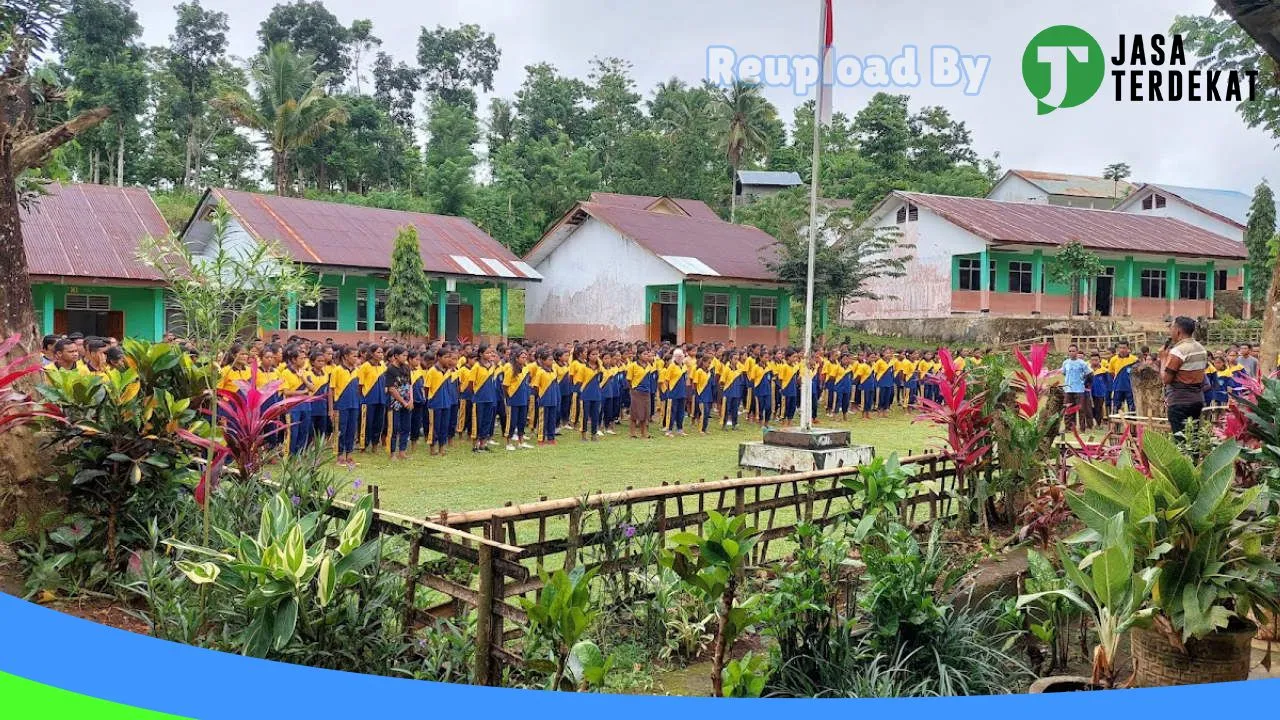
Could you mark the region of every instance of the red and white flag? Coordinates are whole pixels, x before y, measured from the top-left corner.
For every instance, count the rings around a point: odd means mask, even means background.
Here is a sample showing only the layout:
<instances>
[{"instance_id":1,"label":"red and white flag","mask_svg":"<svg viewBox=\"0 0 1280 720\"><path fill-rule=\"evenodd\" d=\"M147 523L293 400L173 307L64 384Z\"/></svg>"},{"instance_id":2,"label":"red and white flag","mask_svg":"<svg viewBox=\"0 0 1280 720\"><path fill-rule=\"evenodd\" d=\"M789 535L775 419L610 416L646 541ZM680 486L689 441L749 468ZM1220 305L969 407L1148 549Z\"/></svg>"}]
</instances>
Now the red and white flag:
<instances>
[{"instance_id":1,"label":"red and white flag","mask_svg":"<svg viewBox=\"0 0 1280 720\"><path fill-rule=\"evenodd\" d=\"M824 126L830 125L832 114L832 90L834 82L834 73L832 48L833 44L833 0L821 0L820 25L820 48L819 53L820 71L817 100L820 124Z\"/></svg>"}]
</instances>

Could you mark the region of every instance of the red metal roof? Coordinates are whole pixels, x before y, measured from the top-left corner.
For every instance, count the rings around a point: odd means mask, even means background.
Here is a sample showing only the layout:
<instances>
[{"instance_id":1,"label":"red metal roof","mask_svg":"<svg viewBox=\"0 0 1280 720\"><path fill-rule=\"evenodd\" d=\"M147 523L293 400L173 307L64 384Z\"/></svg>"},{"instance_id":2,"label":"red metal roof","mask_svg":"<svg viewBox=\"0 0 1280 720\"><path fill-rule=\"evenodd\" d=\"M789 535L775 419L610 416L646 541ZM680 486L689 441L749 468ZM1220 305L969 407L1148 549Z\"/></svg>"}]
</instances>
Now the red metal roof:
<instances>
[{"instance_id":1,"label":"red metal roof","mask_svg":"<svg viewBox=\"0 0 1280 720\"><path fill-rule=\"evenodd\" d=\"M45 187L47 194L33 202L30 209L21 211L21 226L29 273L34 276L47 276L157 283L163 278L136 258L138 244L144 237L168 235L170 229L145 188L83 184L62 185L54 183Z\"/></svg>"},{"instance_id":2,"label":"red metal roof","mask_svg":"<svg viewBox=\"0 0 1280 720\"><path fill-rule=\"evenodd\" d=\"M580 203L581 210L611 227L690 276L719 276L736 279L777 282L778 278L766 265L765 260L777 258L776 240L765 232L754 227L729 223L719 219L706 220L598 203ZM700 272L695 269L699 263L715 273ZM687 263L683 259L693 259L695 263Z\"/></svg>"},{"instance_id":3,"label":"red metal roof","mask_svg":"<svg viewBox=\"0 0 1280 720\"><path fill-rule=\"evenodd\" d=\"M589 202L641 210L647 210L663 198L656 196L646 196L630 195L602 192L593 192L590 197ZM676 198L667 198L687 213L690 217L706 220L722 220L705 202L698 200Z\"/></svg>"},{"instance_id":4,"label":"red metal roof","mask_svg":"<svg viewBox=\"0 0 1280 720\"><path fill-rule=\"evenodd\" d=\"M895 191L895 196L930 210L951 222L991 242L1034 245L1059 246L1074 240L1093 250L1179 256L1194 258L1243 260L1248 256L1243 244L1173 218L1134 213L1076 208L1034 203L1004 202L977 198L957 197Z\"/></svg>"},{"instance_id":5,"label":"red metal roof","mask_svg":"<svg viewBox=\"0 0 1280 720\"><path fill-rule=\"evenodd\" d=\"M246 230L260 241L275 243L289 252L295 261L317 265L388 270L396 236L401 227L412 224L417 230L426 273L476 277L486 279L537 280L541 278L504 246L465 218L366 207L216 188L212 193L225 201Z\"/></svg>"}]
</instances>

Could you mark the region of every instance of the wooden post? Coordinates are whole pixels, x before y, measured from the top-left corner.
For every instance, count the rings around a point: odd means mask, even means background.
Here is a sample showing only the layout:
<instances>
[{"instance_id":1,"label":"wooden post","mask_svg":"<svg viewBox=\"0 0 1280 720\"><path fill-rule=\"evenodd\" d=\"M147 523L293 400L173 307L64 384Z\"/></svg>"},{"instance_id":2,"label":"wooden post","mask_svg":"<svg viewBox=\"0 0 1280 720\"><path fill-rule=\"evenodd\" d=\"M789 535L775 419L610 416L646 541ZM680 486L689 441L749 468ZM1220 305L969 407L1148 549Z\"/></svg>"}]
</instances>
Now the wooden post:
<instances>
[{"instance_id":1,"label":"wooden post","mask_svg":"<svg viewBox=\"0 0 1280 720\"><path fill-rule=\"evenodd\" d=\"M410 544L405 579L405 604L402 623L402 628L406 637L410 634L412 621L414 614L414 608L417 584L418 565L420 557L420 535L416 534L410 539Z\"/></svg>"},{"instance_id":2,"label":"wooden post","mask_svg":"<svg viewBox=\"0 0 1280 720\"><path fill-rule=\"evenodd\" d=\"M503 649L505 634L503 617L495 612L496 604L504 602L505 594L505 579L501 572L494 566L490 574L491 579L490 616L490 627L485 651L492 656L492 648ZM499 543L505 542L503 524L500 518L494 518L491 522L486 535L492 540ZM482 636L478 634L477 645ZM492 666L492 659L488 662Z\"/></svg>"},{"instance_id":3,"label":"wooden post","mask_svg":"<svg viewBox=\"0 0 1280 720\"><path fill-rule=\"evenodd\" d=\"M569 512L569 523L567 543L563 568L567 573L575 567L577 551L580 543L580 539L582 512L580 508L575 508Z\"/></svg>"},{"instance_id":4,"label":"wooden post","mask_svg":"<svg viewBox=\"0 0 1280 720\"><path fill-rule=\"evenodd\" d=\"M479 580L474 667L474 682L481 686L492 685L491 664L492 625L495 595L494 584L493 548L487 544L481 544L478 549L479 555L477 565Z\"/></svg>"}]
</instances>

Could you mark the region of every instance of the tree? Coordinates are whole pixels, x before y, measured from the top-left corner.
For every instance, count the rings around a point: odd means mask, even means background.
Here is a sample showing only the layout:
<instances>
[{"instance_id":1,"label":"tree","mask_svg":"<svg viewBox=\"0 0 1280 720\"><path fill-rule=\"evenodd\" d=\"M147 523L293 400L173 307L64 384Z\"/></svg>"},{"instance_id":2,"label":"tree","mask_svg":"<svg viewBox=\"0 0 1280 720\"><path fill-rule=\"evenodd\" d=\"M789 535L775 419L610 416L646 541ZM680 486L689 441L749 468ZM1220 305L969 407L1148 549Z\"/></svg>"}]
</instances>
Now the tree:
<instances>
[{"instance_id":1,"label":"tree","mask_svg":"<svg viewBox=\"0 0 1280 720\"><path fill-rule=\"evenodd\" d=\"M424 271L417 231L413 225L401 227L396 238L391 261L386 309L387 318L392 333L402 336L425 336L429 334L428 313L431 295L428 279Z\"/></svg>"},{"instance_id":2,"label":"tree","mask_svg":"<svg viewBox=\"0 0 1280 720\"><path fill-rule=\"evenodd\" d=\"M631 76L632 64L617 57L602 58L596 57L591 60L591 70L588 77L591 108L587 113L588 133L588 143L592 147L596 165L601 170L605 187L612 187L612 172L611 161L616 160L620 145L626 140L647 127L646 119L639 109L640 95L635 92L635 83Z\"/></svg>"},{"instance_id":3,"label":"tree","mask_svg":"<svg viewBox=\"0 0 1280 720\"><path fill-rule=\"evenodd\" d=\"M65 70L73 80L69 106L70 112L80 112L94 107L107 106L113 109L111 122L96 129L84 139L90 150L86 175L95 183L100 181L102 161L115 155L115 183L123 187L125 176L126 142L140 145L139 118L147 98L146 54L138 42L142 29L128 0L71 0L55 40Z\"/></svg>"},{"instance_id":4,"label":"tree","mask_svg":"<svg viewBox=\"0 0 1280 720\"><path fill-rule=\"evenodd\" d=\"M1176 16L1169 33L1183 36L1188 54L1200 58L1195 66L1202 69L1257 71L1257 94L1253 100L1245 99L1236 109L1250 128L1260 128L1280 139L1280 76L1276 60L1267 54L1240 26L1215 5L1208 16Z\"/></svg>"},{"instance_id":5,"label":"tree","mask_svg":"<svg viewBox=\"0 0 1280 720\"><path fill-rule=\"evenodd\" d=\"M314 58L315 71L326 78L327 87L334 90L341 88L345 83L350 64L347 51L351 41L351 30L345 26L319 1L297 0L291 3L275 5L260 26L258 34L261 41L260 54L269 56L279 43L287 43L300 54L309 55Z\"/></svg>"},{"instance_id":6,"label":"tree","mask_svg":"<svg viewBox=\"0 0 1280 720\"><path fill-rule=\"evenodd\" d=\"M389 115L391 120L411 139L415 126L414 113L415 95L421 88L421 73L415 68L411 67L402 61L397 63L387 53L379 52L376 57L373 70L374 86L374 97Z\"/></svg>"},{"instance_id":7,"label":"tree","mask_svg":"<svg viewBox=\"0 0 1280 720\"><path fill-rule=\"evenodd\" d=\"M310 145L299 149L295 157L300 182L327 191L336 186L348 192L365 193L372 189L391 190L408 185L412 171L417 165L416 159L411 153L410 139L391 120L377 101L369 96L342 95L334 99L347 116L343 132L332 132L319 137Z\"/></svg>"},{"instance_id":8,"label":"tree","mask_svg":"<svg viewBox=\"0 0 1280 720\"><path fill-rule=\"evenodd\" d=\"M477 160L471 148L479 139L478 122L468 106L452 104L438 98L431 106L431 116L426 129L428 138L426 143L424 193L438 214L461 215L474 187L472 172Z\"/></svg>"},{"instance_id":9,"label":"tree","mask_svg":"<svg viewBox=\"0 0 1280 720\"><path fill-rule=\"evenodd\" d=\"M1064 283L1070 285L1072 302L1072 315L1080 313L1080 281L1086 282L1086 292L1091 287L1095 278L1103 272L1103 267L1097 255L1087 249L1078 241L1072 241L1063 245L1058 254L1052 257L1049 266L1049 277L1053 282Z\"/></svg>"},{"instance_id":10,"label":"tree","mask_svg":"<svg viewBox=\"0 0 1280 720\"><path fill-rule=\"evenodd\" d=\"M192 0L176 6L177 20L174 32L170 35L170 45L164 68L172 74L177 91L173 96L169 110L175 117L176 125L185 128L185 147L181 185L185 187L195 184L199 171L199 159L201 140L205 133L204 127L210 119L205 107L215 95L215 73L218 64L225 54L227 45L228 17L224 12L203 9L198 0Z\"/></svg>"},{"instance_id":11,"label":"tree","mask_svg":"<svg viewBox=\"0 0 1280 720\"><path fill-rule=\"evenodd\" d=\"M521 87L516 93L515 108L518 116L518 134L528 140L556 139L561 133L575 146L581 144L585 138L588 125L585 104L589 89L581 80L560 75L555 66L544 62L525 67L526 77Z\"/></svg>"},{"instance_id":12,"label":"tree","mask_svg":"<svg viewBox=\"0 0 1280 720\"><path fill-rule=\"evenodd\" d=\"M1272 281L1273 254L1270 244L1276 232L1276 211L1275 196L1266 181L1262 181L1256 188L1247 219L1244 241L1248 255L1247 266L1250 276L1250 288L1252 297L1261 300L1267 298Z\"/></svg>"},{"instance_id":13,"label":"tree","mask_svg":"<svg viewBox=\"0 0 1280 720\"><path fill-rule=\"evenodd\" d=\"M439 25L433 30L422 29L419 37L417 59L423 78L423 87L430 97L441 99L450 104L465 105L475 112L477 103L475 90L477 86L487 92L493 89L493 75L497 70L501 54L493 34L483 32L477 24L463 24L453 30Z\"/></svg>"},{"instance_id":14,"label":"tree","mask_svg":"<svg viewBox=\"0 0 1280 720\"><path fill-rule=\"evenodd\" d=\"M372 34L372 21L365 19L354 20L349 30L350 50L350 60L354 81L356 95L362 94L361 85L360 63L362 55L381 45L383 41Z\"/></svg>"},{"instance_id":15,"label":"tree","mask_svg":"<svg viewBox=\"0 0 1280 720\"><path fill-rule=\"evenodd\" d=\"M746 160L763 153L769 147L765 129L776 117L776 112L771 104L764 98L759 85L742 80L735 80L731 86L722 90L716 98L716 109L718 133L724 145L726 158L731 168L730 222L736 221L736 185L739 171Z\"/></svg>"},{"instance_id":16,"label":"tree","mask_svg":"<svg viewBox=\"0 0 1280 720\"><path fill-rule=\"evenodd\" d=\"M860 299L877 300L885 298L871 286L876 278L902 278L913 246L902 243L901 232L896 228L863 229L851 208L830 206L821 209L815 258L814 293L815 305L827 301L838 308L847 301ZM764 230L777 240L776 257L765 261L769 269L790 285L795 296L804 297L807 286L809 206L808 193L802 188L795 188L758 200L742 209L744 222Z\"/></svg>"},{"instance_id":17,"label":"tree","mask_svg":"<svg viewBox=\"0 0 1280 720\"><path fill-rule=\"evenodd\" d=\"M23 173L40 167L49 161L51 153L97 126L111 115L112 110L104 105L79 112L70 119L43 129L36 121L39 111L66 102L66 92L55 84L52 74L32 70L32 64L41 60L61 17L62 5L58 0L7 0L5 12L0 14L0 337L20 333L23 352L39 351L31 288L20 222L20 206L27 191L28 182Z\"/></svg>"},{"instance_id":18,"label":"tree","mask_svg":"<svg viewBox=\"0 0 1280 720\"><path fill-rule=\"evenodd\" d=\"M1118 201L1119 197L1118 188L1118 183L1123 180L1127 179L1131 174L1130 166L1126 163L1113 163L1104 168L1103 175L1104 179L1113 180L1113 201Z\"/></svg>"},{"instance_id":19,"label":"tree","mask_svg":"<svg viewBox=\"0 0 1280 720\"><path fill-rule=\"evenodd\" d=\"M491 98L489 108L489 118L487 122L487 145L488 153L492 156L503 146L512 141L515 134L515 109L509 100L502 98Z\"/></svg>"},{"instance_id":20,"label":"tree","mask_svg":"<svg viewBox=\"0 0 1280 720\"><path fill-rule=\"evenodd\" d=\"M287 43L280 43L254 61L251 70L257 97L253 101L243 92L226 95L220 99L220 105L238 124L262 134L271 150L276 194L285 195L290 187L290 164L293 153L310 144L336 126L345 123L348 117L342 106L326 94L324 88L329 79L324 73L316 73L310 56L295 54Z\"/></svg>"}]
</instances>

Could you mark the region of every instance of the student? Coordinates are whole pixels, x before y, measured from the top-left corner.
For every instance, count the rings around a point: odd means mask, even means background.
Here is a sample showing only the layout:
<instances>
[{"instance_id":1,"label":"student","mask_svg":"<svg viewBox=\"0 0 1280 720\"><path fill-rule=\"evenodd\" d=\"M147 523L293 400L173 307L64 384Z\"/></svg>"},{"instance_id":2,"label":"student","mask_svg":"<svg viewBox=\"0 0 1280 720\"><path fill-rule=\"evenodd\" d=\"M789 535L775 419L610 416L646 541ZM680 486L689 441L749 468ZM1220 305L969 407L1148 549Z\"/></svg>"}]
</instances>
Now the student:
<instances>
[{"instance_id":1,"label":"student","mask_svg":"<svg viewBox=\"0 0 1280 720\"><path fill-rule=\"evenodd\" d=\"M863 364L863 371L860 378L859 387L862 398L862 419L870 419L872 412L877 410L877 404L879 397L879 379L877 372L885 372L887 368L876 352L872 352L868 355L866 360Z\"/></svg>"},{"instance_id":2,"label":"student","mask_svg":"<svg viewBox=\"0 0 1280 720\"><path fill-rule=\"evenodd\" d=\"M683 426L687 398L688 372L682 351L677 348L673 353L671 361L663 370L660 376L660 387L664 402L665 436L670 437L677 435L684 436Z\"/></svg>"},{"instance_id":3,"label":"student","mask_svg":"<svg viewBox=\"0 0 1280 720\"><path fill-rule=\"evenodd\" d=\"M361 402L360 386L357 366L358 356L356 348L351 346L341 346L336 354L339 360L330 374L330 385L333 405L338 421L338 465L352 468L356 465L352 457L360 422Z\"/></svg>"},{"instance_id":4,"label":"student","mask_svg":"<svg viewBox=\"0 0 1280 720\"><path fill-rule=\"evenodd\" d=\"M875 377L877 398L876 403L880 417L886 417L893 403L896 378L894 370L889 360L879 359L873 365L873 373Z\"/></svg>"},{"instance_id":5,"label":"student","mask_svg":"<svg viewBox=\"0 0 1280 720\"><path fill-rule=\"evenodd\" d=\"M846 352L841 357L839 362L832 372L833 380L834 404L835 410L839 412L842 421L848 422L848 415L852 394L854 375L853 358Z\"/></svg>"},{"instance_id":6,"label":"student","mask_svg":"<svg viewBox=\"0 0 1280 720\"><path fill-rule=\"evenodd\" d=\"M388 363L384 375L384 380L389 402L388 406L392 421L391 425L389 454L391 459L408 460L407 451L409 446L413 408L412 391L412 379L408 361L408 351L402 346L393 346L387 352Z\"/></svg>"},{"instance_id":7,"label":"student","mask_svg":"<svg viewBox=\"0 0 1280 720\"><path fill-rule=\"evenodd\" d=\"M775 364L780 395L783 405L783 417L785 426L794 422L799 403L801 374L801 369L798 363L799 353L792 351L784 356L784 361Z\"/></svg>"},{"instance_id":8,"label":"student","mask_svg":"<svg viewBox=\"0 0 1280 720\"><path fill-rule=\"evenodd\" d=\"M224 357L219 379L218 389L222 391L237 392L241 390L240 383L248 383L251 379L252 373L249 367L249 354L241 343L234 343Z\"/></svg>"},{"instance_id":9,"label":"student","mask_svg":"<svg viewBox=\"0 0 1280 720\"><path fill-rule=\"evenodd\" d=\"M479 356L472 358L470 346L464 346L459 353L459 358L454 376L456 381L458 399L455 432L465 437L473 439L474 447L475 427L475 408L470 376L474 367L479 361Z\"/></svg>"},{"instance_id":10,"label":"student","mask_svg":"<svg viewBox=\"0 0 1280 720\"><path fill-rule=\"evenodd\" d=\"M105 352L108 345L105 339L97 337L92 337L85 340L85 349L84 362L90 373L104 376L109 367L106 361Z\"/></svg>"},{"instance_id":11,"label":"student","mask_svg":"<svg viewBox=\"0 0 1280 720\"><path fill-rule=\"evenodd\" d=\"M426 393L428 407L431 413L429 426L429 454L443 456L453 433L451 377L456 371L456 365L447 347L442 347L436 353L433 364L424 375L424 386Z\"/></svg>"},{"instance_id":12,"label":"student","mask_svg":"<svg viewBox=\"0 0 1280 720\"><path fill-rule=\"evenodd\" d=\"M1209 384L1210 388L1206 395L1207 404L1213 406L1223 406L1229 402L1230 394L1229 384L1232 376L1227 370L1226 360L1220 352L1214 356L1213 365L1206 370L1206 380Z\"/></svg>"},{"instance_id":13,"label":"student","mask_svg":"<svg viewBox=\"0 0 1280 720\"><path fill-rule=\"evenodd\" d=\"M916 407L920 396L921 380L920 365L922 361L919 351L911 351L902 363L900 368L906 392L906 406L910 408Z\"/></svg>"},{"instance_id":14,"label":"student","mask_svg":"<svg viewBox=\"0 0 1280 720\"><path fill-rule=\"evenodd\" d=\"M118 346L114 345L107 348L105 352L105 356L107 364L111 369L120 370L125 370L128 366L124 351Z\"/></svg>"},{"instance_id":15,"label":"student","mask_svg":"<svg viewBox=\"0 0 1280 720\"><path fill-rule=\"evenodd\" d=\"M575 427L578 421L580 410L580 401L579 390L576 386L574 375L581 358L585 358L585 348L579 346L574 348L572 353L561 350L553 355L553 366L558 384L558 405L560 414L559 423L560 427L567 430Z\"/></svg>"},{"instance_id":16,"label":"student","mask_svg":"<svg viewBox=\"0 0 1280 720\"><path fill-rule=\"evenodd\" d=\"M704 354L698 357L697 365L690 375L690 382L693 391L692 395L698 408L700 421L700 433L706 436L711 413L711 407L714 401L715 379L710 370L711 362L711 355Z\"/></svg>"},{"instance_id":17,"label":"student","mask_svg":"<svg viewBox=\"0 0 1280 720\"><path fill-rule=\"evenodd\" d=\"M542 349L536 356L537 364L530 377L531 386L542 421L542 428L538 445L556 445L556 437L557 425L561 417L561 403L560 390L562 378L558 375L560 368L553 360L551 353ZM567 363L563 369L567 372Z\"/></svg>"},{"instance_id":18,"label":"student","mask_svg":"<svg viewBox=\"0 0 1280 720\"><path fill-rule=\"evenodd\" d=\"M610 435L617 434L612 428L618 418L619 408L619 396L620 392L618 381L620 376L613 352L607 352L602 355L602 379L601 384L602 406L602 422L604 434Z\"/></svg>"},{"instance_id":19,"label":"student","mask_svg":"<svg viewBox=\"0 0 1280 720\"><path fill-rule=\"evenodd\" d=\"M498 401L501 394L498 373L497 353L490 347L483 345L478 349L479 358L470 371L470 387L471 393L473 452L489 451L494 443L493 438Z\"/></svg>"},{"instance_id":20,"label":"student","mask_svg":"<svg viewBox=\"0 0 1280 720\"><path fill-rule=\"evenodd\" d=\"M332 395L329 391L333 367L328 363L327 353L319 349L313 349L308 356L308 366L304 372L303 378L315 399L309 405L309 413L312 425L310 434L315 438L328 438L332 433Z\"/></svg>"},{"instance_id":21,"label":"student","mask_svg":"<svg viewBox=\"0 0 1280 720\"><path fill-rule=\"evenodd\" d=\"M284 367L279 373L280 392L283 398L298 397L306 397L310 395L310 389L304 378L300 352L296 346L290 346L284 350L282 355ZM310 409L311 402L302 402L293 406L289 413L288 453L295 456L310 444L312 423Z\"/></svg>"},{"instance_id":22,"label":"student","mask_svg":"<svg viewBox=\"0 0 1280 720\"><path fill-rule=\"evenodd\" d=\"M739 364L737 352L729 351L725 355L721 365L718 381L721 391L722 398L721 403L722 429L737 429L739 418L739 410L742 400L745 382L745 378Z\"/></svg>"},{"instance_id":23,"label":"student","mask_svg":"<svg viewBox=\"0 0 1280 720\"><path fill-rule=\"evenodd\" d=\"M1090 388L1092 427L1101 427L1104 423L1108 414L1108 407L1111 395L1111 376L1104 368L1100 353L1093 353L1090 359L1090 366L1092 374Z\"/></svg>"},{"instance_id":24,"label":"student","mask_svg":"<svg viewBox=\"0 0 1280 720\"><path fill-rule=\"evenodd\" d=\"M417 350L411 350L408 354L407 362L410 374L410 393L413 404L410 420L410 448L414 449L419 441L426 436L428 424L428 410L426 401L425 378L425 369L422 362L423 353Z\"/></svg>"},{"instance_id":25,"label":"student","mask_svg":"<svg viewBox=\"0 0 1280 720\"><path fill-rule=\"evenodd\" d=\"M577 391L581 407L579 411L581 439L595 441L602 435L600 428L603 395L601 385L603 369L598 351L593 349L588 352L585 362L575 362L573 373L573 384Z\"/></svg>"},{"instance_id":26,"label":"student","mask_svg":"<svg viewBox=\"0 0 1280 720\"><path fill-rule=\"evenodd\" d=\"M54 365L54 348L57 342L62 338L57 335L50 334L43 336L41 344L42 366L46 368Z\"/></svg>"},{"instance_id":27,"label":"student","mask_svg":"<svg viewBox=\"0 0 1280 720\"><path fill-rule=\"evenodd\" d=\"M773 396L774 374L770 366L754 358L747 376L755 419L762 425L767 427L772 420L773 408Z\"/></svg>"},{"instance_id":28,"label":"student","mask_svg":"<svg viewBox=\"0 0 1280 720\"><path fill-rule=\"evenodd\" d=\"M518 447L528 449L533 447L526 442L531 395L530 376L533 367L529 362L529 353L519 349L513 352L514 358L505 372L503 380L503 387L508 409L504 434L507 439L507 451L515 451Z\"/></svg>"},{"instance_id":29,"label":"student","mask_svg":"<svg viewBox=\"0 0 1280 720\"><path fill-rule=\"evenodd\" d=\"M1116 353L1110 359L1109 363L1104 367L1110 376L1111 404L1111 412L1118 413L1127 405L1129 413L1136 413L1136 406L1132 387L1131 372L1138 363L1138 358L1130 354L1130 346L1123 342L1118 344Z\"/></svg>"},{"instance_id":30,"label":"student","mask_svg":"<svg viewBox=\"0 0 1280 720\"><path fill-rule=\"evenodd\" d=\"M373 345L367 350L365 361L359 366L358 371L364 416L364 441L362 451L368 452L382 443L386 435L387 402L388 398L384 376L386 371L384 348L379 345Z\"/></svg>"},{"instance_id":31,"label":"student","mask_svg":"<svg viewBox=\"0 0 1280 720\"><path fill-rule=\"evenodd\" d=\"M658 371L653 362L653 351L646 347L639 352L637 358L628 364L625 374L630 393L630 437L636 439L642 430L645 439L651 439L649 424L652 416L653 400L658 390Z\"/></svg>"}]
</instances>

